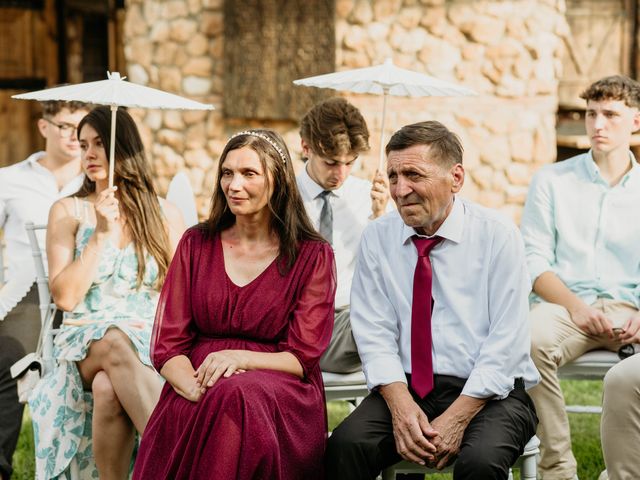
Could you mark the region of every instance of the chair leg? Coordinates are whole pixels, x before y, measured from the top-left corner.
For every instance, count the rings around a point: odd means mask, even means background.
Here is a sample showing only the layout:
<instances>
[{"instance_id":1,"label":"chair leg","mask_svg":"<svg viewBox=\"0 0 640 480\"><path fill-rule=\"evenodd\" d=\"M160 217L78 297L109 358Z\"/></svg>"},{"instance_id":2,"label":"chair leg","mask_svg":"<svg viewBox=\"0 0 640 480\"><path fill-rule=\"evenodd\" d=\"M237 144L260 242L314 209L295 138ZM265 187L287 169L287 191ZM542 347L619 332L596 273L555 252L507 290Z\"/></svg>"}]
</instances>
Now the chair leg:
<instances>
[{"instance_id":1,"label":"chair leg","mask_svg":"<svg viewBox=\"0 0 640 480\"><path fill-rule=\"evenodd\" d=\"M536 480L537 476L537 472L536 455L531 455L522 459L521 474L521 480Z\"/></svg>"}]
</instances>

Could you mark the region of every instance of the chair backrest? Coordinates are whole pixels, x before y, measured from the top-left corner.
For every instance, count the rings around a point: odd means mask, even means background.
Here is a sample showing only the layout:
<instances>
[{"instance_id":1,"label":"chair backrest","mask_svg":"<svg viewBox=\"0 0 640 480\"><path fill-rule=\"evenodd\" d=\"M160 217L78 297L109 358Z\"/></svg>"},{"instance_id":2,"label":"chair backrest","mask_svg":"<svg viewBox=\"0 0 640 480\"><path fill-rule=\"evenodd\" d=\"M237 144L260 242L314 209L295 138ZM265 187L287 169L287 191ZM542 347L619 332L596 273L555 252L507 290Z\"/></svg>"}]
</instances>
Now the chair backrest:
<instances>
[{"instance_id":1,"label":"chair backrest","mask_svg":"<svg viewBox=\"0 0 640 480\"><path fill-rule=\"evenodd\" d=\"M5 272L6 266L4 262L4 254L5 246L4 235L0 233L0 286L4 284L5 282L6 274Z\"/></svg>"},{"instance_id":2,"label":"chair backrest","mask_svg":"<svg viewBox=\"0 0 640 480\"><path fill-rule=\"evenodd\" d=\"M25 227L29 240L34 261L41 319L41 331L42 351L41 351L43 366L42 376L53 368L53 337L56 332L53 328L53 321L57 307L52 303L47 274L45 269L42 251L35 231L44 231L48 227L45 225L35 225L31 222L26 222Z\"/></svg>"},{"instance_id":3,"label":"chair backrest","mask_svg":"<svg viewBox=\"0 0 640 480\"><path fill-rule=\"evenodd\" d=\"M198 223L197 211L194 194L187 175L183 172L179 172L174 176L169 185L167 193L166 199L172 203L181 211L186 227L188 228Z\"/></svg>"}]
</instances>

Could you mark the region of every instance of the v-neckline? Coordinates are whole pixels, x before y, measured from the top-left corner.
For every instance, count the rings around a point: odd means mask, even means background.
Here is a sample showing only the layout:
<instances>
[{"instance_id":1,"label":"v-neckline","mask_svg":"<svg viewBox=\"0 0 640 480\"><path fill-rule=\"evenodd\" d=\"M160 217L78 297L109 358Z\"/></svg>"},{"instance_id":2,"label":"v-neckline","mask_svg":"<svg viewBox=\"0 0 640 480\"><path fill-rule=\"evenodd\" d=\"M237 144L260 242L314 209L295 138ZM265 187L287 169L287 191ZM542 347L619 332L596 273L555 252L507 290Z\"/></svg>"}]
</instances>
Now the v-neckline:
<instances>
[{"instance_id":1,"label":"v-neckline","mask_svg":"<svg viewBox=\"0 0 640 480\"><path fill-rule=\"evenodd\" d=\"M266 273L275 263L279 259L279 254L256 276L247 283L243 285L239 285L233 281L227 272L226 267L226 261L224 255L224 250L221 237L221 233L218 236L219 247L221 252L222 260L222 267L226 278L230 284L236 288L241 289L245 288L250 285L254 283Z\"/></svg>"}]
</instances>

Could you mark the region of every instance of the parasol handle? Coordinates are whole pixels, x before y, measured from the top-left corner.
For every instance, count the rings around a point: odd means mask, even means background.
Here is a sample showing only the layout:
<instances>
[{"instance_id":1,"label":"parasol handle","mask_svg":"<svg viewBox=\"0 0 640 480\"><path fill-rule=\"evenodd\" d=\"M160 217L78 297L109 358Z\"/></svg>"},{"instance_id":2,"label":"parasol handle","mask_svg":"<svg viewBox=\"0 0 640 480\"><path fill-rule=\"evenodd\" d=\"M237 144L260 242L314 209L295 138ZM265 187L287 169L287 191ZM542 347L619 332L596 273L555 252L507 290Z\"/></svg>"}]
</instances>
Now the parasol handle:
<instances>
[{"instance_id":1,"label":"parasol handle","mask_svg":"<svg viewBox=\"0 0 640 480\"><path fill-rule=\"evenodd\" d=\"M379 156L378 171L382 173L384 166L384 149L385 127L385 123L387 100L387 96L389 89L388 87L383 87L383 108L381 124L381 132L380 141Z\"/></svg>"},{"instance_id":2,"label":"parasol handle","mask_svg":"<svg viewBox=\"0 0 640 480\"><path fill-rule=\"evenodd\" d=\"M109 188L113 187L114 181L115 152L115 145L116 123L116 117L118 106L116 105L110 105L111 113L111 122L110 137L109 160L109 177L108 182Z\"/></svg>"}]
</instances>

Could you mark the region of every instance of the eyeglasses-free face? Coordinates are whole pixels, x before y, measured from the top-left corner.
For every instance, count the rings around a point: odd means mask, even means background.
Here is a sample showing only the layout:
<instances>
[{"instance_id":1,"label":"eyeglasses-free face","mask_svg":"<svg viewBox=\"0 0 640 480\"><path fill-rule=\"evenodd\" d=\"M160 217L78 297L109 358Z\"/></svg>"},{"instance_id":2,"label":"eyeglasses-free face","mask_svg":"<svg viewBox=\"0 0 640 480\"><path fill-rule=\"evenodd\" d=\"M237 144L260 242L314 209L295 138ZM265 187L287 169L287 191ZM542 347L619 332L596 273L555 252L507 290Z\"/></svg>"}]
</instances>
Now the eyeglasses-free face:
<instances>
[{"instance_id":1,"label":"eyeglasses-free face","mask_svg":"<svg viewBox=\"0 0 640 480\"><path fill-rule=\"evenodd\" d=\"M58 128L59 134L61 138L67 139L72 137L75 133L77 129L77 125L72 124L68 123L58 123L47 117L43 117L47 122L54 126Z\"/></svg>"}]
</instances>

